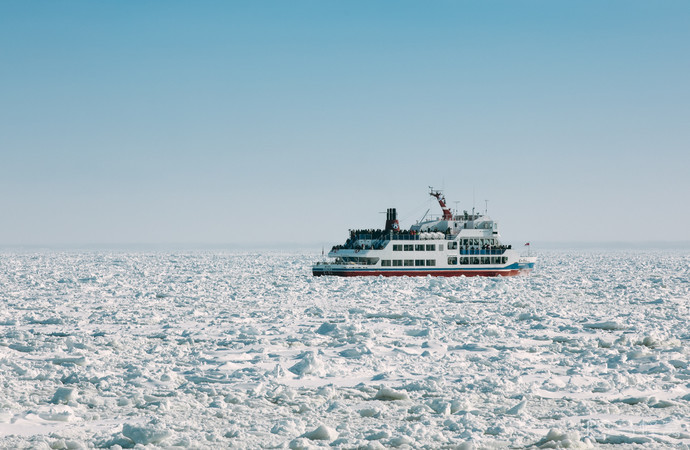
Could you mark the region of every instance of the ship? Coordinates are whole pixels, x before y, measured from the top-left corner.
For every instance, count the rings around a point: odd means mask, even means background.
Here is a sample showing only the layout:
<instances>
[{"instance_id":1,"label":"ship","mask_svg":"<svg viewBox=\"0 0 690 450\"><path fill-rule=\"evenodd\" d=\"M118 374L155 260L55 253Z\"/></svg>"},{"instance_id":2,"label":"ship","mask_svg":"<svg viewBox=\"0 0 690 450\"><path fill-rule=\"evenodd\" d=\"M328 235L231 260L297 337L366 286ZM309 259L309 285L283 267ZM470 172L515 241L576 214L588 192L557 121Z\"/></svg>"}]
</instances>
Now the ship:
<instances>
[{"instance_id":1,"label":"ship","mask_svg":"<svg viewBox=\"0 0 690 450\"><path fill-rule=\"evenodd\" d=\"M380 229L350 230L350 234L344 245L333 245L326 258L314 264L311 271L314 276L468 276L511 276L528 274L534 269L538 257L531 255L529 243L525 244L527 254L502 243L497 222L491 219L487 212L483 214L465 211L461 214L454 214L447 205L442 191L430 188L430 195L436 198L442 212L440 216L426 218L427 214L406 230L400 229L396 208L387 208L385 227Z\"/></svg>"}]
</instances>

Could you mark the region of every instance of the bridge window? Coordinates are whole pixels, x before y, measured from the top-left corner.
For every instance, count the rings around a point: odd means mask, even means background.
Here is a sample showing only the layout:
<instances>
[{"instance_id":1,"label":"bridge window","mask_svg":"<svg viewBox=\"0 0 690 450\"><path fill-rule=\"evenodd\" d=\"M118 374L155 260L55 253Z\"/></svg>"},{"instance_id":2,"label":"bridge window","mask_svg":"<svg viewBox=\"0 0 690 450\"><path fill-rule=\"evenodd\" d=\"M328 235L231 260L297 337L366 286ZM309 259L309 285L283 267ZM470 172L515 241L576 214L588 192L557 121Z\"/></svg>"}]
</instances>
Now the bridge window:
<instances>
[{"instance_id":1,"label":"bridge window","mask_svg":"<svg viewBox=\"0 0 690 450\"><path fill-rule=\"evenodd\" d=\"M393 247L393 251L402 251L402 245L396 244L394 244Z\"/></svg>"}]
</instances>

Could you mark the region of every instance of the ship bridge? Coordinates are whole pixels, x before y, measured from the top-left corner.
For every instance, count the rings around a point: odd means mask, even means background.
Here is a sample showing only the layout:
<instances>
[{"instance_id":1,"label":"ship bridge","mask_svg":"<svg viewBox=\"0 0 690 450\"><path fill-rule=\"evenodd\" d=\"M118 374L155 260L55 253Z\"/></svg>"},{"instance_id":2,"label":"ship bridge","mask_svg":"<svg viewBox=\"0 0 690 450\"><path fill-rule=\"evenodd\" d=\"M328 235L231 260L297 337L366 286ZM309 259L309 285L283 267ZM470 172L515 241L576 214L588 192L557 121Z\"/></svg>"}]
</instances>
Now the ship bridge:
<instances>
[{"instance_id":1,"label":"ship bridge","mask_svg":"<svg viewBox=\"0 0 690 450\"><path fill-rule=\"evenodd\" d=\"M459 214L453 215L446 204L445 198L440 191L431 189L430 195L436 198L442 210L442 215L413 225L410 229L416 232L440 232L456 236L463 230L491 230L494 234L498 234L498 224L487 215L477 214L473 212L463 211L463 214Z\"/></svg>"}]
</instances>

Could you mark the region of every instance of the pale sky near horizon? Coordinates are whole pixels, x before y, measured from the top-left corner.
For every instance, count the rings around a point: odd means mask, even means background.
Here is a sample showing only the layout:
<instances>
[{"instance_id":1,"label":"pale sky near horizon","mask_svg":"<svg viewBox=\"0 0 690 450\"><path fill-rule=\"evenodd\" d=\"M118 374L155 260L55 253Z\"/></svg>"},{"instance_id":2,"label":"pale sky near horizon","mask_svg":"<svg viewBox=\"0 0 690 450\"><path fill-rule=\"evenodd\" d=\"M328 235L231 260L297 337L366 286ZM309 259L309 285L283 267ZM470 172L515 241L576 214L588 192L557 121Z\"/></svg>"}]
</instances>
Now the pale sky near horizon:
<instances>
[{"instance_id":1,"label":"pale sky near horizon","mask_svg":"<svg viewBox=\"0 0 690 450\"><path fill-rule=\"evenodd\" d=\"M0 245L58 245L147 243L332 244L344 242L349 228L382 228L387 207L396 207L406 228L428 210L439 213L427 187L443 188L451 207L484 209L485 199L507 242L690 241L690 1L665 1L319 1L128 1L108 2L0 1Z\"/></svg>"}]
</instances>

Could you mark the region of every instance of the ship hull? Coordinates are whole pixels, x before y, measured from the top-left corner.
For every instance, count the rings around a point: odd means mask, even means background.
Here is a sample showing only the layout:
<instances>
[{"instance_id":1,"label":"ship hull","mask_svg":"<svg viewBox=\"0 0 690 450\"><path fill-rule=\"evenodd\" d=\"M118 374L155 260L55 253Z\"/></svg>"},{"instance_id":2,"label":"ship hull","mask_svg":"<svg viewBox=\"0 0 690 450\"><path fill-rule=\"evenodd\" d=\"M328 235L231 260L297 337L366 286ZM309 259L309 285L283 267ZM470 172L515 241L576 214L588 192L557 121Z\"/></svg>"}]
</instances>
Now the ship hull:
<instances>
[{"instance_id":1,"label":"ship hull","mask_svg":"<svg viewBox=\"0 0 690 450\"><path fill-rule=\"evenodd\" d=\"M480 276L485 277L508 276L527 275L534 267L534 262L524 263L513 264L507 267L497 268L474 268L424 269L389 269L358 267L347 267L339 265L315 265L312 269L313 276L336 276L345 277L368 276L382 276L386 277L403 276L416 276L453 277L462 276L469 277Z\"/></svg>"}]
</instances>

